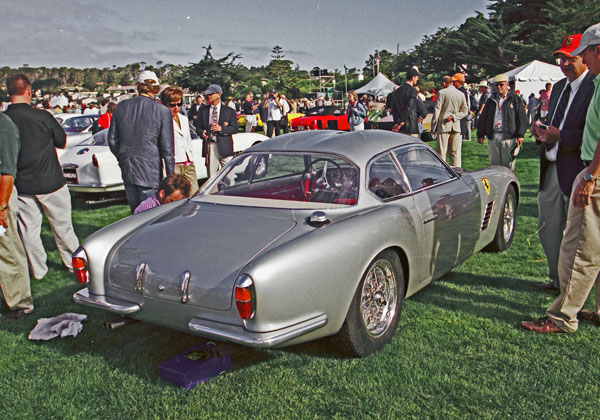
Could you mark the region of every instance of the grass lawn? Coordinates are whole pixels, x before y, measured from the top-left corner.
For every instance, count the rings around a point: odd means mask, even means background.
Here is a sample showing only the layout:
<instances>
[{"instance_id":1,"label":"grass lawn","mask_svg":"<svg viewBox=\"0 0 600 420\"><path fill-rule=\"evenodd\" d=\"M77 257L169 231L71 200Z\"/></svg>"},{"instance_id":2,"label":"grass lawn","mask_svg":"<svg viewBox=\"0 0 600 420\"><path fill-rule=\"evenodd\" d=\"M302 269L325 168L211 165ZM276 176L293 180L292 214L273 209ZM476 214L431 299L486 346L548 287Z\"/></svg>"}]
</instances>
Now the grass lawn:
<instances>
[{"instance_id":1,"label":"grass lawn","mask_svg":"<svg viewBox=\"0 0 600 420\"><path fill-rule=\"evenodd\" d=\"M245 349L233 355L233 369L189 391L166 384L157 374L157 365L198 341L198 337L138 322L111 332L101 326L116 315L74 304L71 295L81 287L61 265L48 225L44 224L43 239L49 254L50 273L41 281L31 280L36 310L27 320L14 324L5 323L6 307L0 316L0 419L462 419L600 419L600 329L583 321L577 334L538 335L519 329L520 320L539 318L556 295L536 290L533 283L547 280L546 262L537 234L537 192L539 163L536 144L528 137L515 168L522 184L516 232L511 249L501 254L478 254L405 302L399 328L391 345L365 359L349 358L338 352L330 339L269 351ZM26 338L38 318L54 316L68 311L89 315L80 336L37 343ZM104 225L130 214L126 204L94 206L77 206L72 213L76 231L81 240ZM487 166L487 147L473 141L463 143L463 163L468 170ZM593 297L585 307L593 309Z\"/></svg>"}]
</instances>

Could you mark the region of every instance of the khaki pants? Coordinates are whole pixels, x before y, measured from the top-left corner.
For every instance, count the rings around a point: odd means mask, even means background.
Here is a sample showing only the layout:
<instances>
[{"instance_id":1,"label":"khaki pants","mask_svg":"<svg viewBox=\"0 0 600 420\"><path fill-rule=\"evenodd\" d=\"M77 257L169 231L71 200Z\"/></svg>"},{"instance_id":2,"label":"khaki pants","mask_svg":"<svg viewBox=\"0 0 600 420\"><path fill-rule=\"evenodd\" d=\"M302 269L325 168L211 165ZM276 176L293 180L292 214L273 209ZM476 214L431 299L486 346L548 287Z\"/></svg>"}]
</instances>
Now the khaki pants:
<instances>
[{"instance_id":1,"label":"khaki pants","mask_svg":"<svg viewBox=\"0 0 600 420\"><path fill-rule=\"evenodd\" d=\"M570 332L576 331L578 327L577 313L582 309L593 286L596 285L595 292L596 305L595 312L600 313L600 201L600 185L597 183L591 196L590 204L582 209L574 208L572 196L570 201L566 225L560 251L558 270L561 293L546 311L549 318L558 326L565 331ZM573 184L576 185L587 170L587 168L580 172Z\"/></svg>"},{"instance_id":2,"label":"khaki pants","mask_svg":"<svg viewBox=\"0 0 600 420\"><path fill-rule=\"evenodd\" d=\"M194 194L199 188L196 171L195 164L186 165L176 164L175 167L175 173L183 175L190 181L191 185L190 196Z\"/></svg>"},{"instance_id":3,"label":"khaki pants","mask_svg":"<svg viewBox=\"0 0 600 420\"><path fill-rule=\"evenodd\" d=\"M497 165L504 166L510 169L514 172L515 160L510 158L510 151L516 142L515 138L502 140L502 133L495 133L492 139L488 139L488 153L491 166L492 165Z\"/></svg>"},{"instance_id":4,"label":"khaki pants","mask_svg":"<svg viewBox=\"0 0 600 420\"><path fill-rule=\"evenodd\" d=\"M212 177L216 173L229 162L232 158L231 156L227 157L221 157L216 142L209 142L208 149L208 153L206 161L207 170L208 178Z\"/></svg>"},{"instance_id":5,"label":"khaki pants","mask_svg":"<svg viewBox=\"0 0 600 420\"><path fill-rule=\"evenodd\" d=\"M8 227L5 235L0 237L0 285L6 303L11 310L17 310L22 309L29 313L33 308L33 302L30 287L30 281L27 264L27 260L23 246L17 230L17 216L18 202L16 189L13 189L9 202L8 211Z\"/></svg>"},{"instance_id":6,"label":"khaki pants","mask_svg":"<svg viewBox=\"0 0 600 420\"><path fill-rule=\"evenodd\" d=\"M29 195L18 195L19 207L18 225L32 275L37 279L43 278L48 270L46 262L47 256L41 238L41 229L43 216L45 212L53 232L56 245L63 263L68 269L72 271L72 255L79 246L79 242L72 225L71 212L71 198L67 186L66 185L49 194Z\"/></svg>"},{"instance_id":7,"label":"khaki pants","mask_svg":"<svg viewBox=\"0 0 600 420\"><path fill-rule=\"evenodd\" d=\"M437 138L437 150L441 158L445 161L447 161L446 158L448 147L450 148L450 165L456 167L461 167L462 161L461 162L462 139L460 132L446 132L442 133L437 133L436 140Z\"/></svg>"},{"instance_id":8,"label":"khaki pants","mask_svg":"<svg viewBox=\"0 0 600 420\"><path fill-rule=\"evenodd\" d=\"M538 227L538 232L540 240L546 256L549 270L549 278L558 284L558 264L560 248L566 223L568 207L568 197L564 195L559 185L556 167L556 163L549 163L544 173L543 187L538 193L538 206L539 210Z\"/></svg>"}]
</instances>

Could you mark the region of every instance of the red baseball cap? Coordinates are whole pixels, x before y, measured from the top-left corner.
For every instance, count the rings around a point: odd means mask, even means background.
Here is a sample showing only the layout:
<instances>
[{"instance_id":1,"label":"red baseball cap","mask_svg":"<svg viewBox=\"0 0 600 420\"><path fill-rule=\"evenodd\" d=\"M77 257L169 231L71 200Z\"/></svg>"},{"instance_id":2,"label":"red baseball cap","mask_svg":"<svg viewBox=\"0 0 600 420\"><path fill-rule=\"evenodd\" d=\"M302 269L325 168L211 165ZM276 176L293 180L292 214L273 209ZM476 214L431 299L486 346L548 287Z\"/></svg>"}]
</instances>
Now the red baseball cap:
<instances>
[{"instance_id":1,"label":"red baseball cap","mask_svg":"<svg viewBox=\"0 0 600 420\"><path fill-rule=\"evenodd\" d=\"M566 37L562 42L560 48L553 53L552 55L563 54L569 57L572 52L580 45L582 34L574 34Z\"/></svg>"}]
</instances>

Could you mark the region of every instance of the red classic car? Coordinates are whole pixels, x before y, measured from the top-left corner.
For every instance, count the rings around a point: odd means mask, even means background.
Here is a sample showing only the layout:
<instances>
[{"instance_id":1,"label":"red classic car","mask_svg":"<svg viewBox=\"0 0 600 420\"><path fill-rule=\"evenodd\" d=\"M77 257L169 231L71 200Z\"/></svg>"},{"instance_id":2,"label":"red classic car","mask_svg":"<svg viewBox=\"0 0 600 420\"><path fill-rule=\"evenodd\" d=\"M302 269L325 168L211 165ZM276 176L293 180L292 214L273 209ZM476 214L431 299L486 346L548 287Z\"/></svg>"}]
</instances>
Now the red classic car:
<instances>
[{"instance_id":1,"label":"red classic car","mask_svg":"<svg viewBox=\"0 0 600 420\"><path fill-rule=\"evenodd\" d=\"M292 131L312 130L321 129L329 129L347 131L349 130L349 125L344 110L341 109L335 106L320 106L318 107L310 108L305 112L305 116L293 119L291 122L291 127Z\"/></svg>"}]
</instances>

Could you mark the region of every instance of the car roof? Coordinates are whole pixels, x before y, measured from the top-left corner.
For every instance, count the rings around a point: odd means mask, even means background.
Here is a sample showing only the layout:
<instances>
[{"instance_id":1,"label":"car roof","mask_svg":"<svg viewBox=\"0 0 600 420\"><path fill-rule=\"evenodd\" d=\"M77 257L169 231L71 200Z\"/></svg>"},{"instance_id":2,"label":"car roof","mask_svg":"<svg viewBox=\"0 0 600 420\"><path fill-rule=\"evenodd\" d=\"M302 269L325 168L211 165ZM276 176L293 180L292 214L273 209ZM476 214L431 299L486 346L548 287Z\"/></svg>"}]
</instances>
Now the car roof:
<instances>
[{"instance_id":1,"label":"car roof","mask_svg":"<svg viewBox=\"0 0 600 420\"><path fill-rule=\"evenodd\" d=\"M249 152L308 152L336 154L345 156L357 163L366 162L373 156L402 145L415 144L425 144L419 140L407 135L384 130L368 130L348 132L329 130L314 130L287 134L267 140L247 150Z\"/></svg>"}]
</instances>

